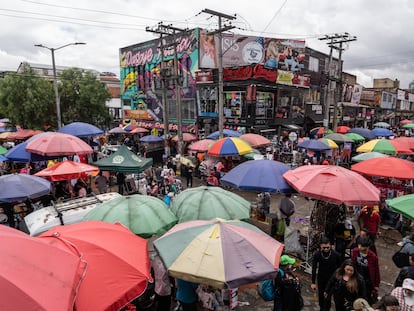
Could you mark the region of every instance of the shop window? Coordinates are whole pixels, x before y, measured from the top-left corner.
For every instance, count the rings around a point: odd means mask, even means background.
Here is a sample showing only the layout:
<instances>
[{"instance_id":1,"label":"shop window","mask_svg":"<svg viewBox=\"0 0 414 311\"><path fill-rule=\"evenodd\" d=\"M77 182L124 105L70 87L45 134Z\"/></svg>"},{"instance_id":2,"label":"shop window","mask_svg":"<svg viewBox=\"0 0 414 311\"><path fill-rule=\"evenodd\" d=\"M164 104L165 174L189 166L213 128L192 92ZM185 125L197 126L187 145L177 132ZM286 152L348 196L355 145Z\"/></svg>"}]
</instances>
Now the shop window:
<instances>
[{"instance_id":1,"label":"shop window","mask_svg":"<svg viewBox=\"0 0 414 311\"><path fill-rule=\"evenodd\" d=\"M242 109L242 105L244 101L245 96L245 92L226 92L225 94L224 111L224 116L227 118L239 118L241 117Z\"/></svg>"},{"instance_id":2,"label":"shop window","mask_svg":"<svg viewBox=\"0 0 414 311\"><path fill-rule=\"evenodd\" d=\"M309 71L318 72L319 72L319 59L311 56L309 56Z\"/></svg>"},{"instance_id":3,"label":"shop window","mask_svg":"<svg viewBox=\"0 0 414 311\"><path fill-rule=\"evenodd\" d=\"M274 104L274 94L270 93L262 92L257 92L256 103L256 118L261 119L269 119L273 118Z\"/></svg>"},{"instance_id":4,"label":"shop window","mask_svg":"<svg viewBox=\"0 0 414 311\"><path fill-rule=\"evenodd\" d=\"M218 91L216 87L204 87L206 88L202 88L197 91L197 97L199 113L200 116L218 116Z\"/></svg>"}]
</instances>

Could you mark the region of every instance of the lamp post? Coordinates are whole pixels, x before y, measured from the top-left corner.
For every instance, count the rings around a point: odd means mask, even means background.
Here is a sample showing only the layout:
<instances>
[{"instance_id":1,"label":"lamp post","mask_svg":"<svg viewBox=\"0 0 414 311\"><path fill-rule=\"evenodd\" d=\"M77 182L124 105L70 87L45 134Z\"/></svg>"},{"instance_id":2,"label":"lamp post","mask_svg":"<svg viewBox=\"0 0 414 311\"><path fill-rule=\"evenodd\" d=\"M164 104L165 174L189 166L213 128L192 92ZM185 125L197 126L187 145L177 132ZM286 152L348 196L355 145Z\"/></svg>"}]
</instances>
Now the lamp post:
<instances>
[{"instance_id":1,"label":"lamp post","mask_svg":"<svg viewBox=\"0 0 414 311\"><path fill-rule=\"evenodd\" d=\"M84 45L87 43L79 42L73 42L75 43L71 43L55 48L51 48L41 44L37 44L34 46L47 49L51 51L52 58L53 78L54 89L56 105L56 111L58 128L59 130L62 126L60 107L60 99L58 91L57 78L56 68L55 61L55 51L72 45Z\"/></svg>"}]
</instances>

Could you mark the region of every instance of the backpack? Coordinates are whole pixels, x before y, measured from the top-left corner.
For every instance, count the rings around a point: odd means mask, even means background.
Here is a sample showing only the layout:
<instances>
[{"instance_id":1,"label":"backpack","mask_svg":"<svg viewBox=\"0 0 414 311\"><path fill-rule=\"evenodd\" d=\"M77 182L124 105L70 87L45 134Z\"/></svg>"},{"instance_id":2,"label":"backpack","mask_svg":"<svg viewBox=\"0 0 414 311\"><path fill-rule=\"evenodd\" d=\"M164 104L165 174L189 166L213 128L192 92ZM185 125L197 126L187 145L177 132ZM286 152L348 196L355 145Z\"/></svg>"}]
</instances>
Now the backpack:
<instances>
[{"instance_id":1,"label":"backpack","mask_svg":"<svg viewBox=\"0 0 414 311\"><path fill-rule=\"evenodd\" d=\"M257 291L260 297L265 301L273 301L275 297L275 289L274 280L272 279L268 279L260 282L257 286ZM280 269L278 270L282 277L283 279L284 274L283 270Z\"/></svg>"}]
</instances>

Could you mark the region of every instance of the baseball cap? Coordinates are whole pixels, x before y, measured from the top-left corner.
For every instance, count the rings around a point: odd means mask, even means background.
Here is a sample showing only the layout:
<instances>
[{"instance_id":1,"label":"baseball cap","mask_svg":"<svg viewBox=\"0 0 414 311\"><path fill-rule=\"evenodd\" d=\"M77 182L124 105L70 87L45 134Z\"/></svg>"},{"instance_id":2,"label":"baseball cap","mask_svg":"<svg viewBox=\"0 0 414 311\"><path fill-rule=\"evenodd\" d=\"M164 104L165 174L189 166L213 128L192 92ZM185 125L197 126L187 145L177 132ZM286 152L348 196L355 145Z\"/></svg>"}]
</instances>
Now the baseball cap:
<instances>
[{"instance_id":1,"label":"baseball cap","mask_svg":"<svg viewBox=\"0 0 414 311\"><path fill-rule=\"evenodd\" d=\"M409 278L405 278L402 285L402 288L407 289L413 292L414 292L414 280ZM407 295L407 293L404 293L404 300L406 304L410 306L414 306L414 294L412 295Z\"/></svg>"},{"instance_id":2,"label":"baseball cap","mask_svg":"<svg viewBox=\"0 0 414 311\"><path fill-rule=\"evenodd\" d=\"M287 255L282 255L280 258L280 262L279 260L280 265L284 265L293 264L297 261L295 259L290 257Z\"/></svg>"},{"instance_id":3,"label":"baseball cap","mask_svg":"<svg viewBox=\"0 0 414 311\"><path fill-rule=\"evenodd\" d=\"M359 298L354 301L353 306L354 310L359 311L374 311L376 310L372 308L366 300L362 298Z\"/></svg>"},{"instance_id":4,"label":"baseball cap","mask_svg":"<svg viewBox=\"0 0 414 311\"><path fill-rule=\"evenodd\" d=\"M346 229L351 230L353 226L352 227L352 223L350 219L349 221L348 219L344 221L345 230Z\"/></svg>"}]
</instances>

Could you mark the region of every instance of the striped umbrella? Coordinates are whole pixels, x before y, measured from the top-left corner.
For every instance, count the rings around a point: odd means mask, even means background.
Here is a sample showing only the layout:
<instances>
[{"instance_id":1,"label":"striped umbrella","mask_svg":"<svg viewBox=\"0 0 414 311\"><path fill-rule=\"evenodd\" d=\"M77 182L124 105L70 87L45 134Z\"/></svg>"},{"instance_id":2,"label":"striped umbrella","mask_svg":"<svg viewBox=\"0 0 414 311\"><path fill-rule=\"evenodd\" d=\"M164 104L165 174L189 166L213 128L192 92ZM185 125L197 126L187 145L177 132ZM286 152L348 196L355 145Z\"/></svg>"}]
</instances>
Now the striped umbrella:
<instances>
[{"instance_id":1,"label":"striped umbrella","mask_svg":"<svg viewBox=\"0 0 414 311\"><path fill-rule=\"evenodd\" d=\"M336 149L340 147L336 144L336 142L330 139L326 138L322 138L318 139L318 140L324 143L330 147L332 149Z\"/></svg>"},{"instance_id":2,"label":"striped umbrella","mask_svg":"<svg viewBox=\"0 0 414 311\"><path fill-rule=\"evenodd\" d=\"M242 139L234 137L225 137L227 138L220 139L212 145L208 151L208 155L217 156L234 156L247 154L253 152L252 148L247 142Z\"/></svg>"}]
</instances>

